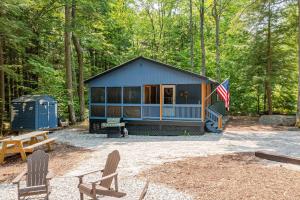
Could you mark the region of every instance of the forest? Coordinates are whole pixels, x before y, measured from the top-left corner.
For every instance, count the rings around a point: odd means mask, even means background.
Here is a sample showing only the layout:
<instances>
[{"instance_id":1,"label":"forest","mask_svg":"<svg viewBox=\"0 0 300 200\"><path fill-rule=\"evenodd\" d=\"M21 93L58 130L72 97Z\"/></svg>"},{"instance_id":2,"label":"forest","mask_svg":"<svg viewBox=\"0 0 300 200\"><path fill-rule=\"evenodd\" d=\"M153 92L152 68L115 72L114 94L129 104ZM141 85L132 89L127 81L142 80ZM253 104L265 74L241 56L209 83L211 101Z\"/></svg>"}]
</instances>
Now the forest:
<instances>
[{"instance_id":1,"label":"forest","mask_svg":"<svg viewBox=\"0 0 300 200\"><path fill-rule=\"evenodd\" d=\"M69 118L71 123L84 120L87 116L87 92L84 86L84 80L90 77L138 56L144 56L213 78L221 83L225 78L230 78L230 91L231 95L230 114L242 115L277 114L293 114L297 113L298 80L298 1L294 0L139 0L0 0L0 67L1 131L3 121L9 121L11 112L11 101L16 98L25 94L48 94L58 101L60 118Z\"/></svg>"}]
</instances>

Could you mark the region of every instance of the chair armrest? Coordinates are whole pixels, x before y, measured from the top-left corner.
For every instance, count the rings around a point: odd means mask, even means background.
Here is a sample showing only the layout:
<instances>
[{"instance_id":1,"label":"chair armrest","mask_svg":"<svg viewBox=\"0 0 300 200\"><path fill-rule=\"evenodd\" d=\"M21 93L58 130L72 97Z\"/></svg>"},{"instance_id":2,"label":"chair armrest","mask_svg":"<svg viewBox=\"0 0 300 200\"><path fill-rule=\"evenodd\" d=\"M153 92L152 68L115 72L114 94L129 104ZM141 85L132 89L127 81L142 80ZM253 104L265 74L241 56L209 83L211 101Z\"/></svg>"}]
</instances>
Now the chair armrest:
<instances>
[{"instance_id":1,"label":"chair armrest","mask_svg":"<svg viewBox=\"0 0 300 200\"><path fill-rule=\"evenodd\" d=\"M99 170L95 170L87 172L84 172L80 174L74 176L80 178L81 178L86 175L98 172L103 172L103 169Z\"/></svg>"},{"instance_id":2,"label":"chair armrest","mask_svg":"<svg viewBox=\"0 0 300 200\"><path fill-rule=\"evenodd\" d=\"M97 183L110 178L115 177L118 175L118 172L114 172L116 173L113 173L104 177L103 177L96 181L90 182L93 184Z\"/></svg>"},{"instance_id":3,"label":"chair armrest","mask_svg":"<svg viewBox=\"0 0 300 200\"><path fill-rule=\"evenodd\" d=\"M19 174L12 182L13 184L17 184L21 181L22 177L26 175L27 174L27 170L25 170Z\"/></svg>"},{"instance_id":4,"label":"chair armrest","mask_svg":"<svg viewBox=\"0 0 300 200\"><path fill-rule=\"evenodd\" d=\"M46 179L48 180L52 179L55 175L50 169L47 174Z\"/></svg>"}]
</instances>

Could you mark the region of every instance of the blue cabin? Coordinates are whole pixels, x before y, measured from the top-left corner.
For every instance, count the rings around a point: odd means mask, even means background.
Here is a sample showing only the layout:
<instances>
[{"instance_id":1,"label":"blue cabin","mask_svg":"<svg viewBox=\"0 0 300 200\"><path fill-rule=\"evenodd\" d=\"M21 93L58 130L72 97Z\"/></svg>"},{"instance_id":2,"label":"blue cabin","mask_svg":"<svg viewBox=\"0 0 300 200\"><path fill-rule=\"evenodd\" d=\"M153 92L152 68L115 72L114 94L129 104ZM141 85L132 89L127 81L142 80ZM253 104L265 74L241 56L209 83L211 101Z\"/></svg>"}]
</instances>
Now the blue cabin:
<instances>
[{"instance_id":1,"label":"blue cabin","mask_svg":"<svg viewBox=\"0 0 300 200\"><path fill-rule=\"evenodd\" d=\"M13 100L12 103L12 107L11 122L12 130L17 131L28 130L32 130L47 129L56 128L58 120L57 115L57 104L56 100L49 96L45 95L25 95Z\"/></svg>"},{"instance_id":2,"label":"blue cabin","mask_svg":"<svg viewBox=\"0 0 300 200\"><path fill-rule=\"evenodd\" d=\"M123 118L127 123L127 127L130 134L178 134L182 133L193 134L199 134L204 133L205 122L211 121L216 128L222 128L222 116L221 111L224 105L220 107L216 94L209 96L212 90L217 86L217 82L207 77L191 72L187 71L144 57L138 57L97 75L85 81L89 89L89 112L90 132L95 133L101 133L101 123L112 117Z\"/></svg>"}]
</instances>

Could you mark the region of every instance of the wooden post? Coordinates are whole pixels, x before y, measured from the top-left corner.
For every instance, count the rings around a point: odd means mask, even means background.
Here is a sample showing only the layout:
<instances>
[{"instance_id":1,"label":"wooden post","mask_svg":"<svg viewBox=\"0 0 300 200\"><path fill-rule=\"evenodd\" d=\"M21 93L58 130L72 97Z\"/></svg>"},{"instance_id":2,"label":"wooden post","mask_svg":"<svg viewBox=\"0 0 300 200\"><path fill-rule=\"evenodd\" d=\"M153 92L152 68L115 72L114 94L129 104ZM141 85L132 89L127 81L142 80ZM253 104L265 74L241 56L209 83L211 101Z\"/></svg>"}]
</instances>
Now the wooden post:
<instances>
[{"instance_id":1,"label":"wooden post","mask_svg":"<svg viewBox=\"0 0 300 200\"><path fill-rule=\"evenodd\" d=\"M162 121L162 117L163 109L162 105L163 103L163 97L162 99L163 94L162 96L163 92L162 90L163 88L161 83L160 86L160 121Z\"/></svg>"},{"instance_id":2,"label":"wooden post","mask_svg":"<svg viewBox=\"0 0 300 200\"><path fill-rule=\"evenodd\" d=\"M22 142L23 141L17 141L15 145L15 148L17 148L17 150L20 154L23 161L27 160L26 159L26 154L24 150L24 148Z\"/></svg>"},{"instance_id":3,"label":"wooden post","mask_svg":"<svg viewBox=\"0 0 300 200\"><path fill-rule=\"evenodd\" d=\"M207 89L206 96L210 95L211 91L211 84L207 84ZM211 97L208 97L207 101L207 105L211 105L211 98L213 97L209 96Z\"/></svg>"},{"instance_id":4,"label":"wooden post","mask_svg":"<svg viewBox=\"0 0 300 200\"><path fill-rule=\"evenodd\" d=\"M204 81L202 81L201 86L201 98L202 96L201 100L202 98L201 105L202 103L201 116L202 122L206 122L205 121L206 116L205 115L206 111L205 113L206 105L206 101L205 103L206 95L206 82Z\"/></svg>"},{"instance_id":5,"label":"wooden post","mask_svg":"<svg viewBox=\"0 0 300 200\"><path fill-rule=\"evenodd\" d=\"M222 118L221 114L218 118L218 128L221 129L222 129Z\"/></svg>"}]
</instances>

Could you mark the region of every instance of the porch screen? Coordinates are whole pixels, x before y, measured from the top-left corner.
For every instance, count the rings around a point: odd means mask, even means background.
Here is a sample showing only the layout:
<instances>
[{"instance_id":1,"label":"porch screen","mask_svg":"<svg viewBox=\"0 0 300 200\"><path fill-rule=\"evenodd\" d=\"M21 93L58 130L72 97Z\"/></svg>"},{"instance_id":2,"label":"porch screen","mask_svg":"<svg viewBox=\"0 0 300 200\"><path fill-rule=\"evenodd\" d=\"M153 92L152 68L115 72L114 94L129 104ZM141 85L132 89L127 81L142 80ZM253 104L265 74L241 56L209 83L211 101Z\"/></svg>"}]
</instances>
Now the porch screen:
<instances>
[{"instance_id":1,"label":"porch screen","mask_svg":"<svg viewBox=\"0 0 300 200\"><path fill-rule=\"evenodd\" d=\"M179 84L181 85L176 85L176 104L201 104L201 85L199 84Z\"/></svg>"},{"instance_id":2,"label":"porch screen","mask_svg":"<svg viewBox=\"0 0 300 200\"><path fill-rule=\"evenodd\" d=\"M139 106L124 106L123 110L123 114L124 118L141 118L141 107Z\"/></svg>"},{"instance_id":3,"label":"porch screen","mask_svg":"<svg viewBox=\"0 0 300 200\"><path fill-rule=\"evenodd\" d=\"M141 87L124 87L123 92L123 100L125 104L140 104L141 102Z\"/></svg>"},{"instance_id":4,"label":"porch screen","mask_svg":"<svg viewBox=\"0 0 300 200\"><path fill-rule=\"evenodd\" d=\"M105 106L93 105L91 105L91 116L94 117L105 117Z\"/></svg>"},{"instance_id":5,"label":"porch screen","mask_svg":"<svg viewBox=\"0 0 300 200\"><path fill-rule=\"evenodd\" d=\"M121 103L121 87L107 87L107 103Z\"/></svg>"},{"instance_id":6,"label":"porch screen","mask_svg":"<svg viewBox=\"0 0 300 200\"><path fill-rule=\"evenodd\" d=\"M107 106L107 117L115 117L120 118L121 116L121 106Z\"/></svg>"},{"instance_id":7,"label":"porch screen","mask_svg":"<svg viewBox=\"0 0 300 200\"><path fill-rule=\"evenodd\" d=\"M91 103L105 103L105 88L103 87L92 87L91 90Z\"/></svg>"}]
</instances>

